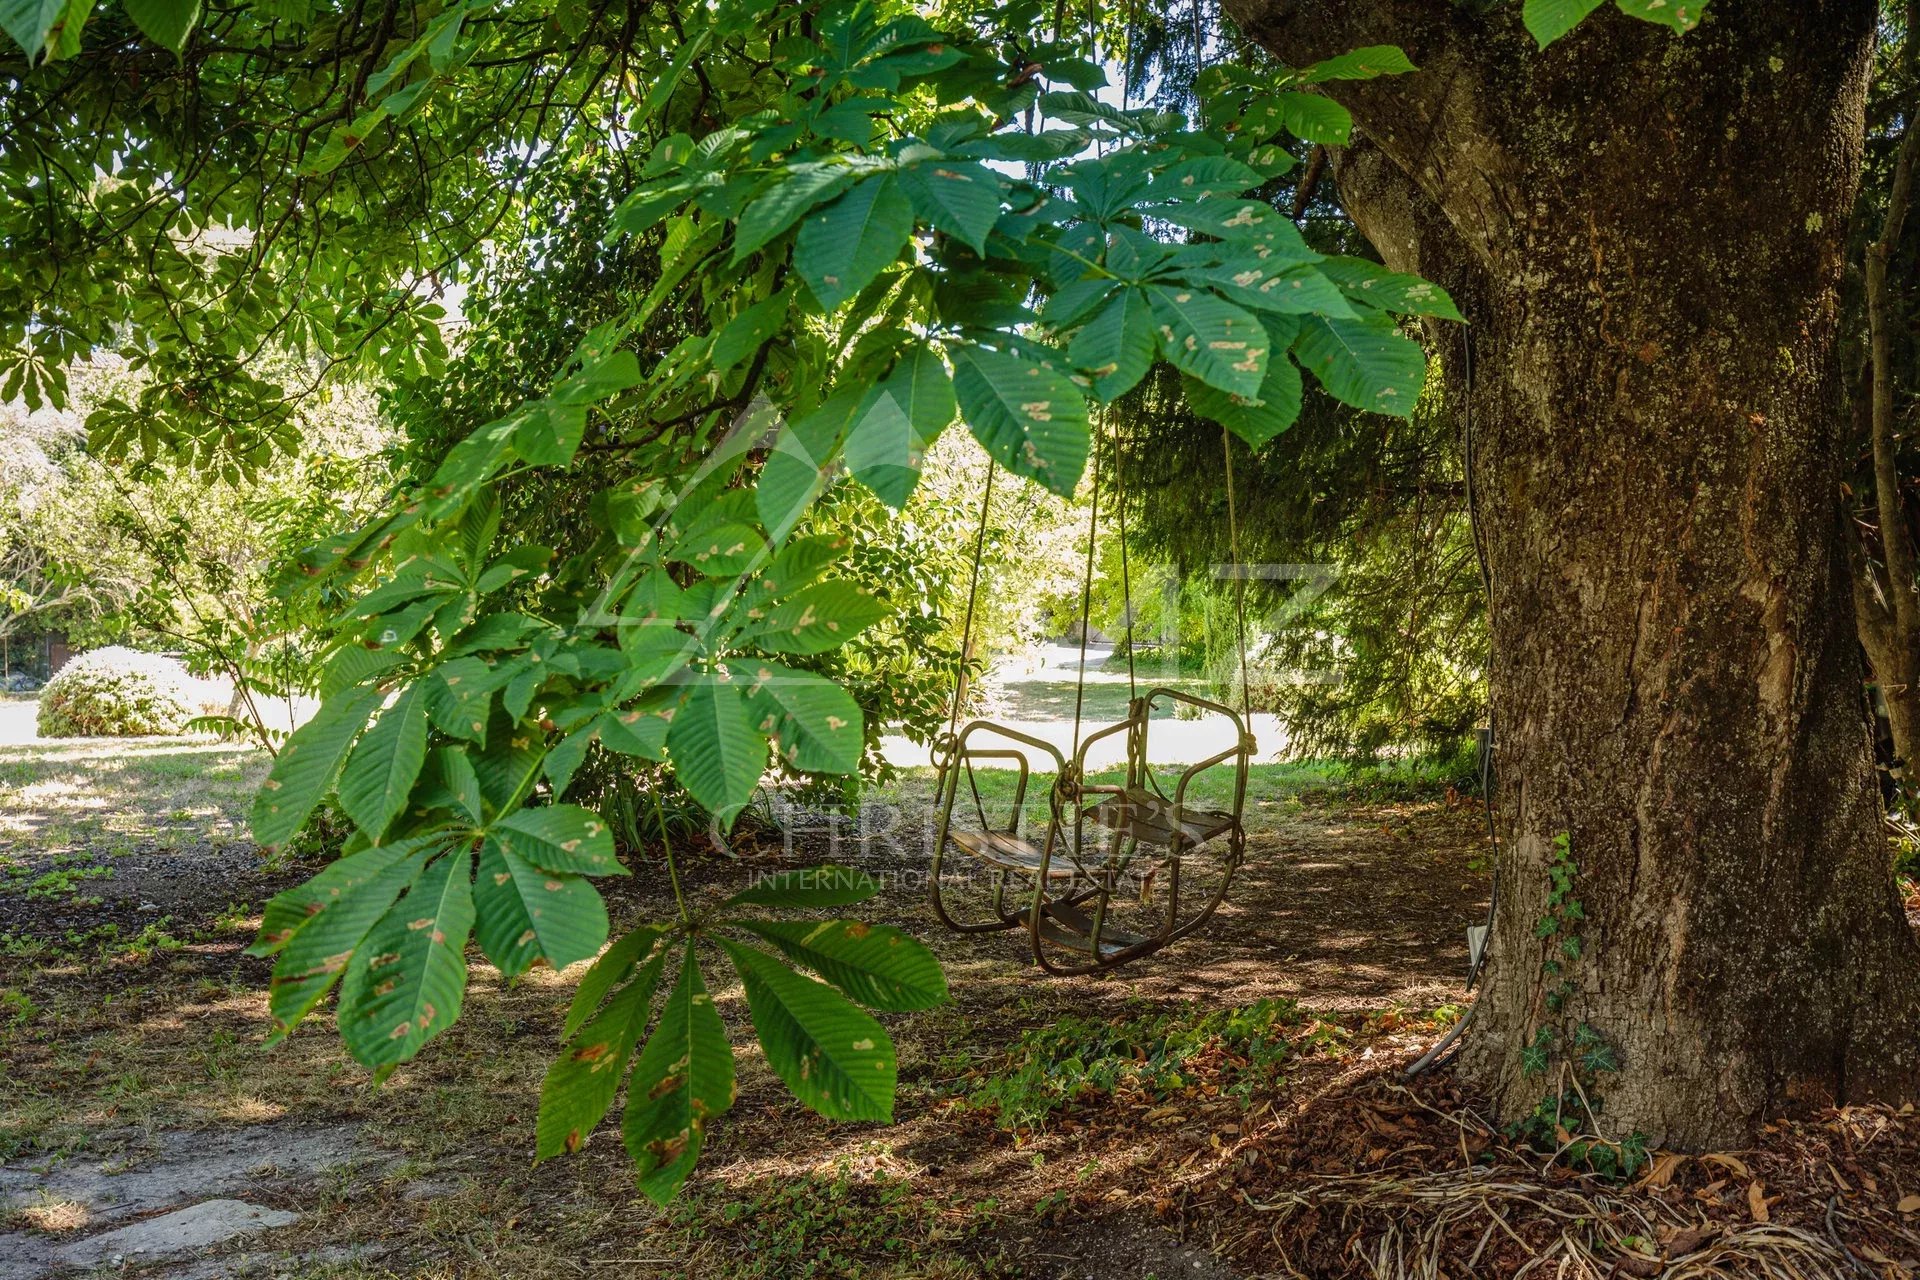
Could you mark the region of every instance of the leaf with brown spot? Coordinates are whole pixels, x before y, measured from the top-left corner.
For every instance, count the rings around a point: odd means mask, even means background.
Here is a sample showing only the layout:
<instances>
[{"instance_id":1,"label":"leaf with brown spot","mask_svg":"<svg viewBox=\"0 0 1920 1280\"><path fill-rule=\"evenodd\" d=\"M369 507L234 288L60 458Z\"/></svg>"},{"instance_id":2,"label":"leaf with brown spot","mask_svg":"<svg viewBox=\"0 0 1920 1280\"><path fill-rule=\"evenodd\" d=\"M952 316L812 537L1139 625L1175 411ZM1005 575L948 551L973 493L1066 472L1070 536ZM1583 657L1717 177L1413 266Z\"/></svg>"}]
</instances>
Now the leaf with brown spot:
<instances>
[{"instance_id":1,"label":"leaf with brown spot","mask_svg":"<svg viewBox=\"0 0 1920 1280\"><path fill-rule=\"evenodd\" d=\"M631 980L618 988L594 1016L572 1034L560 1057L549 1067L541 1087L536 1142L536 1159L544 1159L579 1148L604 1118L625 1076L633 1049L645 1027L669 952L662 949L641 967ZM647 944L658 937L658 930L648 930ZM629 934L618 947L641 935ZM632 957L626 958L627 972L632 972Z\"/></svg>"},{"instance_id":2,"label":"leaf with brown spot","mask_svg":"<svg viewBox=\"0 0 1920 1280\"><path fill-rule=\"evenodd\" d=\"M639 1189L656 1203L665 1206L684 1184L703 1147L707 1119L730 1107L735 1089L733 1057L724 1026L704 985L690 939L683 951L679 977L665 1001L659 1021L634 1066L622 1128L625 1144L635 1163ZM671 1079L672 1088L656 1094L657 1087Z\"/></svg>"}]
</instances>

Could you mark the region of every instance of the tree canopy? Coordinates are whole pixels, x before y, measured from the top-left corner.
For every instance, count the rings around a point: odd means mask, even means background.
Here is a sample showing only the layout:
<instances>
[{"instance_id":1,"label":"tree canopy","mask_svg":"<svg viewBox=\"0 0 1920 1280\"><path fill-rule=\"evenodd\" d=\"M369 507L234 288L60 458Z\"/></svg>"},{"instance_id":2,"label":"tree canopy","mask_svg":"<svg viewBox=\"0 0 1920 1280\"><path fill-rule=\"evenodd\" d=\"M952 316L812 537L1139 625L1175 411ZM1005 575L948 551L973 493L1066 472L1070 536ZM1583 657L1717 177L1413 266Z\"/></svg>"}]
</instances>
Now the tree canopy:
<instances>
[{"instance_id":1,"label":"tree canopy","mask_svg":"<svg viewBox=\"0 0 1920 1280\"><path fill-rule=\"evenodd\" d=\"M1410 72L1394 46L1352 48L1309 66L1217 64L1197 78L1198 118L1100 97L1110 45L1037 3L921 13L904 4L731 2L691 8L533 0L234 4L6 0L0 22L16 41L0 106L5 393L62 403L66 365L99 347L118 349L146 380L89 418L97 450L181 453L238 473L286 446L302 388L354 367L431 378L445 366L438 290L471 275L511 219L527 243L588 233L641 266L609 281L604 312L491 396L500 411L424 451L383 512L302 556L307 585L335 602L321 709L283 748L252 816L261 843L282 844L332 795L355 829L339 861L271 906L256 949L276 958L271 1007L284 1035L338 986L338 1025L353 1056L384 1074L421 1051L460 1014L470 937L507 978L592 958L542 1101L540 1154L577 1147L633 1070L624 1132L648 1194L671 1197L698 1157L707 1122L732 1102L732 1062L695 950L711 938L740 975L768 1061L799 1097L826 1116L879 1119L891 1110L893 1049L868 1009L919 1009L945 997L927 953L892 929L760 918L761 908L843 906L872 890L856 872L792 879L614 941L593 878L623 873L603 821L559 800L591 747L665 767L723 826L744 807L774 752L796 771L846 773L860 763L864 712L842 686L803 665L875 627L889 610L872 589L833 572L846 544L807 525L810 508L843 470L882 503L908 502L928 446L958 419L1001 468L1064 495L1080 484L1105 410L1163 363L1196 414L1258 448L1298 416L1305 374L1347 406L1406 418L1420 399L1427 361L1400 321L1460 317L1440 287L1363 258L1318 252L1261 193L1308 144L1346 142L1352 118L1315 86ZM510 487L590 461L596 481L565 547L499 538ZM1543 42L1596 6L1528 2L1528 19ZM561 175L593 171L606 199L563 200ZM1698 13L1621 0L1621 8L1686 28ZM291 358L294 377L265 377L267 351Z\"/></svg>"}]
</instances>

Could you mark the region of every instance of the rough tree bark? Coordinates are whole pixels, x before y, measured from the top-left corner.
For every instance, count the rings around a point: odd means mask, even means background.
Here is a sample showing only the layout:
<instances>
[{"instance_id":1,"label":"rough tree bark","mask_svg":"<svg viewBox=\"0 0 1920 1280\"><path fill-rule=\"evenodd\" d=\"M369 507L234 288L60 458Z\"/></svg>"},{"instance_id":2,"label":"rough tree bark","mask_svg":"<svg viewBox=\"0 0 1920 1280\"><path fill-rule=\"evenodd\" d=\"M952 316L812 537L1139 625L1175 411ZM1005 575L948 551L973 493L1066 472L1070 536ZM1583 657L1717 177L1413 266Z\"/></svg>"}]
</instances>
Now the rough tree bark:
<instances>
[{"instance_id":1,"label":"rough tree bark","mask_svg":"<svg viewBox=\"0 0 1920 1280\"><path fill-rule=\"evenodd\" d=\"M1523 1070L1522 1049L1544 1026L1565 1045L1584 1023L1614 1046L1622 1070L1602 1078L1605 1129L1684 1149L1739 1144L1770 1111L1837 1100L1914 1097L1920 1081L1920 949L1896 898L1872 768L1840 521L1835 326L1845 230L1857 180L1874 16L1872 0L1720 0L1685 38L1605 9L1543 52L1520 28L1518 2L1465 6L1449 0L1227 0L1242 29L1292 64L1372 43L1400 43L1422 70L1411 76L1325 88L1353 110L1364 140L1335 159L1342 201L1387 261L1452 288L1471 325L1438 333L1449 396L1473 418L1472 465L1494 585L1491 619L1504 839L1492 968L1462 1062L1507 1118L1525 1114L1555 1083ZM1552 1013L1536 922L1546 913L1552 841L1569 834L1586 952L1570 969L1573 997Z\"/></svg>"}]
</instances>

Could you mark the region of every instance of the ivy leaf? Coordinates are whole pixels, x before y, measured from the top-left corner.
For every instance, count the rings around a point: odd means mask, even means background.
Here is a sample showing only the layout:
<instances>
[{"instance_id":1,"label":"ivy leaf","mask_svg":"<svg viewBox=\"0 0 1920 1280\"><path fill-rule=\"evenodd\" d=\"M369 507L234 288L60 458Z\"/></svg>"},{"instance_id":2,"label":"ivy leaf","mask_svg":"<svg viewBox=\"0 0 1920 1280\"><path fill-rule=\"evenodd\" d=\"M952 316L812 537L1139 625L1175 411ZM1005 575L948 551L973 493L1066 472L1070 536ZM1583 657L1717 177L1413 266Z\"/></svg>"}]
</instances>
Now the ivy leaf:
<instances>
[{"instance_id":1,"label":"ivy leaf","mask_svg":"<svg viewBox=\"0 0 1920 1280\"><path fill-rule=\"evenodd\" d=\"M1249 399L1257 398L1269 361L1269 339L1265 329L1256 317L1209 291L1156 285L1147 290L1162 353L1175 367L1216 388Z\"/></svg>"},{"instance_id":2,"label":"ivy leaf","mask_svg":"<svg viewBox=\"0 0 1920 1280\"><path fill-rule=\"evenodd\" d=\"M684 951L678 979L665 1002L659 1022L634 1066L622 1128L625 1143L636 1165L640 1191L664 1208L684 1183L703 1148L707 1122L731 1108L736 1092L733 1058L724 1027L702 980L690 940Z\"/></svg>"},{"instance_id":3,"label":"ivy leaf","mask_svg":"<svg viewBox=\"0 0 1920 1280\"><path fill-rule=\"evenodd\" d=\"M609 924L604 902L591 883L580 876L543 871L488 838L481 846L475 892L477 919L475 934L485 956L507 977L517 977L542 960L556 969L596 955L606 940Z\"/></svg>"},{"instance_id":4,"label":"ivy leaf","mask_svg":"<svg viewBox=\"0 0 1920 1280\"><path fill-rule=\"evenodd\" d=\"M949 349L955 370L954 384L962 417L989 455L1006 468L1037 481L1056 494L1070 497L1080 480L1089 450L1087 407L1081 392L1066 376L1022 356L973 345L957 345Z\"/></svg>"},{"instance_id":5,"label":"ivy leaf","mask_svg":"<svg viewBox=\"0 0 1920 1280\"><path fill-rule=\"evenodd\" d=\"M615 857L613 838L605 823L593 812L574 804L551 804L538 808L521 810L498 819L487 832L501 849L545 870L586 875L624 875L629 873Z\"/></svg>"},{"instance_id":6,"label":"ivy leaf","mask_svg":"<svg viewBox=\"0 0 1920 1280\"><path fill-rule=\"evenodd\" d=\"M250 825L256 841L263 846L278 846L297 832L326 792L347 753L384 695L375 687L358 687L323 704L313 718L292 733L252 806Z\"/></svg>"},{"instance_id":7,"label":"ivy leaf","mask_svg":"<svg viewBox=\"0 0 1920 1280\"><path fill-rule=\"evenodd\" d=\"M471 880L471 859L462 851L432 861L367 935L364 944L356 950L343 979L338 1020L350 1053L365 1066L389 1067L408 1061L459 1017L468 976L464 952L475 917Z\"/></svg>"},{"instance_id":8,"label":"ivy leaf","mask_svg":"<svg viewBox=\"0 0 1920 1280\"><path fill-rule=\"evenodd\" d=\"M743 905L755 905L802 909L848 905L872 898L879 890L879 885L866 872L844 866L825 865L813 868L758 874L754 885L721 903L722 909Z\"/></svg>"},{"instance_id":9,"label":"ivy leaf","mask_svg":"<svg viewBox=\"0 0 1920 1280\"><path fill-rule=\"evenodd\" d=\"M634 1047L647 1022L669 952L663 949L642 967L639 973L616 993L601 1012L569 1038L558 1059L548 1069L541 1088L537 1123L536 1160L580 1149L608 1111L624 1077Z\"/></svg>"},{"instance_id":10,"label":"ivy leaf","mask_svg":"<svg viewBox=\"0 0 1920 1280\"><path fill-rule=\"evenodd\" d=\"M377 841L401 810L425 762L428 732L427 703L420 681L410 685L384 710L354 750L341 775L339 797L342 809L369 838Z\"/></svg>"},{"instance_id":11,"label":"ivy leaf","mask_svg":"<svg viewBox=\"0 0 1920 1280\"><path fill-rule=\"evenodd\" d=\"M797 237L793 259L794 267L824 309L830 312L858 293L896 259L912 232L913 220L912 206L892 173L867 178L817 212L808 214Z\"/></svg>"},{"instance_id":12,"label":"ivy leaf","mask_svg":"<svg viewBox=\"0 0 1920 1280\"><path fill-rule=\"evenodd\" d=\"M758 949L719 939L743 981L753 1025L768 1062L799 1100L830 1119L891 1121L897 1073L894 1047L879 1023L826 984L805 978Z\"/></svg>"},{"instance_id":13,"label":"ivy leaf","mask_svg":"<svg viewBox=\"0 0 1920 1280\"><path fill-rule=\"evenodd\" d=\"M735 680L744 686L748 711L755 721L757 731L768 736L796 770L850 775L858 769L864 742L863 712L850 694L838 684L816 673L795 671L767 660L728 663Z\"/></svg>"},{"instance_id":14,"label":"ivy leaf","mask_svg":"<svg viewBox=\"0 0 1920 1280\"><path fill-rule=\"evenodd\" d=\"M961 240L982 257L986 257L986 239L1000 216L1002 179L984 166L968 161L945 159L925 162L902 170L899 177L914 209L923 220Z\"/></svg>"},{"instance_id":15,"label":"ivy leaf","mask_svg":"<svg viewBox=\"0 0 1920 1280\"><path fill-rule=\"evenodd\" d=\"M750 800L767 764L767 741L755 731L740 688L729 681L710 675L694 684L669 726L666 746L679 780L698 803L725 824Z\"/></svg>"},{"instance_id":16,"label":"ivy leaf","mask_svg":"<svg viewBox=\"0 0 1920 1280\"><path fill-rule=\"evenodd\" d=\"M1119 290L1076 334L1069 347L1069 359L1075 367L1091 375L1095 394L1104 403L1110 403L1135 386L1153 364L1155 336L1149 301L1143 289L1129 287Z\"/></svg>"},{"instance_id":17,"label":"ivy leaf","mask_svg":"<svg viewBox=\"0 0 1920 1280\"><path fill-rule=\"evenodd\" d=\"M1390 318L1380 313L1353 319L1305 316L1294 350L1301 362L1335 398L1355 407L1400 417L1410 417L1420 393L1425 371L1425 357L1419 346L1400 333Z\"/></svg>"},{"instance_id":18,"label":"ivy leaf","mask_svg":"<svg viewBox=\"0 0 1920 1280\"><path fill-rule=\"evenodd\" d=\"M740 926L771 942L791 959L815 972L861 1004L891 1012L931 1008L948 1000L948 985L936 958L924 945L895 928L853 920L815 921L739 921Z\"/></svg>"}]
</instances>

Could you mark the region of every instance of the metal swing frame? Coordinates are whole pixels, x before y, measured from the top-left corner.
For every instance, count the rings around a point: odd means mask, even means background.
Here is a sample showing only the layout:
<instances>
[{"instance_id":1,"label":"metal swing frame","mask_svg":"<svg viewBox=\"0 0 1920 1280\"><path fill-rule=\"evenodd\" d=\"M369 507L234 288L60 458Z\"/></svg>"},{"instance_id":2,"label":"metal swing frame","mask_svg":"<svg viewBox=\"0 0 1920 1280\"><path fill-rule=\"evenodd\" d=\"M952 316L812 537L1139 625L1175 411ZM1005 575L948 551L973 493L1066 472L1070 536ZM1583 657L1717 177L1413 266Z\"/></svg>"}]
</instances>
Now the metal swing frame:
<instances>
[{"instance_id":1,"label":"metal swing frame","mask_svg":"<svg viewBox=\"0 0 1920 1280\"><path fill-rule=\"evenodd\" d=\"M937 822L929 881L930 906L941 924L961 934L1025 930L1034 962L1050 975L1069 976L1104 971L1153 953L1203 927L1223 902L1245 855L1244 807L1248 770L1257 745L1248 729L1245 671L1244 578L1237 578L1242 709L1161 686L1140 693L1134 679L1124 504L1120 509L1123 593L1127 611L1129 699L1126 717L1081 737L1081 720L1094 548L1098 530L1100 455L1095 449L1093 502L1082 596L1081 659L1071 754L1037 737L983 719L958 724L972 650L972 624L995 473L990 465L973 561L961 662L950 725L934 746ZM1234 727L1234 745L1180 771L1169 793L1149 766L1149 723L1156 707L1178 704L1226 716ZM991 878L988 915L965 920L950 909L941 885L948 851L959 850L986 867ZM976 763L1012 762L1018 772L1010 817L1002 824L989 817L974 771ZM1158 888L1165 900L1150 930L1140 934L1111 924L1111 907L1136 879L1143 907ZM1020 830L1035 759L1054 766L1045 830L1032 839ZM1234 772L1231 809L1224 811L1189 806L1186 795L1195 779L1213 769L1230 766ZM1091 783L1087 760L1094 744L1124 734L1126 765L1120 783ZM1182 912L1187 864L1202 854L1218 854L1217 884ZM1236 572L1239 561L1230 449L1225 437L1230 534ZM975 827L954 825L963 784L971 796Z\"/></svg>"}]
</instances>

